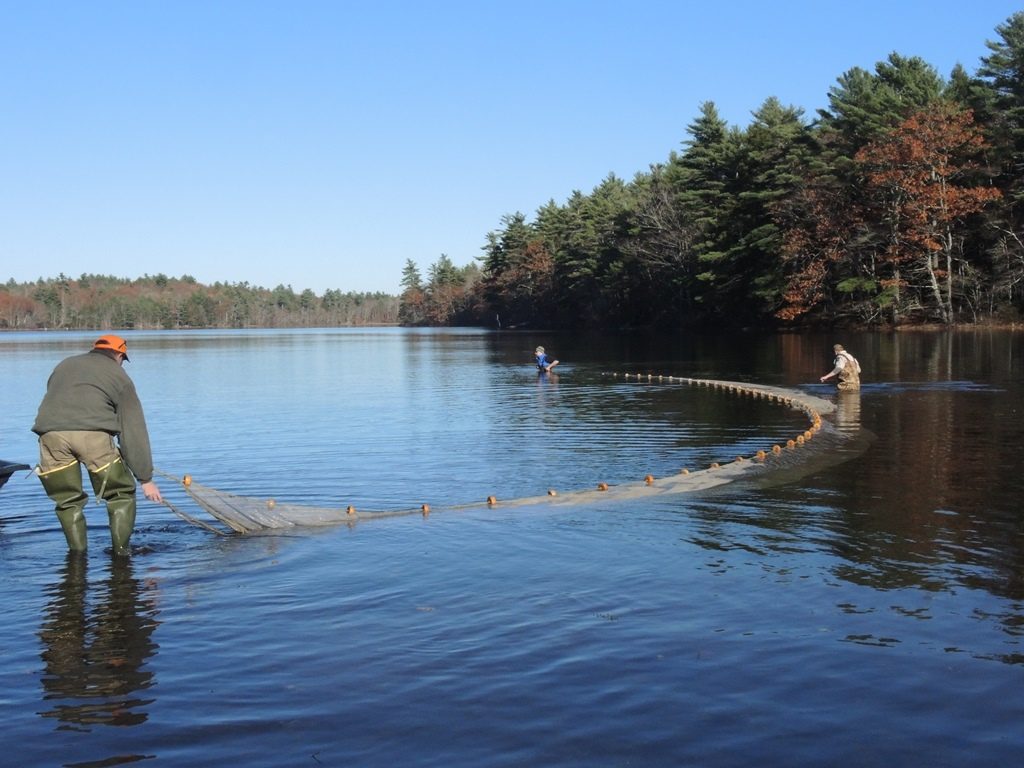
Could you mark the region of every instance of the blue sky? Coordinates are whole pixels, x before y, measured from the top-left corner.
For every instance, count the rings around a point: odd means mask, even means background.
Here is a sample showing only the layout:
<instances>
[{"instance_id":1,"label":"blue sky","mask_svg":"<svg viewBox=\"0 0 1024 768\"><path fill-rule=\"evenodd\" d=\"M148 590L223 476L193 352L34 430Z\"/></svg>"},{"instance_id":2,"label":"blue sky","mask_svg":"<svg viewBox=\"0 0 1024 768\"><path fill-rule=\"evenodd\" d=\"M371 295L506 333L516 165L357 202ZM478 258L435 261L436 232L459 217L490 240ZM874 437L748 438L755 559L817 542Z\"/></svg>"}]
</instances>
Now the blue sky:
<instances>
[{"instance_id":1,"label":"blue sky","mask_svg":"<svg viewBox=\"0 0 1024 768\"><path fill-rule=\"evenodd\" d=\"M855 66L871 69L892 52L924 58L946 77L958 61L973 75L997 27L1024 4L997 0L864 0L854 3L825 0L721 0L717 2L572 0L288 1L0 0L0 281L89 273L133 277L156 273L275 287L398 292L402 267L410 257L424 273L444 253L461 266L481 255L487 232L497 230L503 215L520 211L530 217L550 199L563 203L574 190L589 192L612 172L627 180L678 150L703 101L714 100L724 120L741 127L770 95L813 116L840 75Z\"/></svg>"}]
</instances>

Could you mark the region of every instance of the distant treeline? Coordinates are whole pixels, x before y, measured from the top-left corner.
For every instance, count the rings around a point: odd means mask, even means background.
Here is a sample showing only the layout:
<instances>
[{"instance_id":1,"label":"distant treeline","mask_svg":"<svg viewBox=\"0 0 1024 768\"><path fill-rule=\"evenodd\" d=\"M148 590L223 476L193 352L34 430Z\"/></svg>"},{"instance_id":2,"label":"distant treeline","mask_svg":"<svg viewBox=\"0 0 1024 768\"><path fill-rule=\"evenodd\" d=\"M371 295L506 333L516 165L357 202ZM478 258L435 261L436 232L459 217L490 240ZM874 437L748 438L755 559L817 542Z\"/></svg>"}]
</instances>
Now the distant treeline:
<instances>
[{"instance_id":1,"label":"distant treeline","mask_svg":"<svg viewBox=\"0 0 1024 768\"><path fill-rule=\"evenodd\" d=\"M828 94L829 107L808 122L801 109L767 98L744 130L725 124L712 101L702 105L680 150L628 182L610 175L589 194L575 193L564 203L547 202L530 221L521 212L503 216L499 230L487 234L481 268L457 268L443 255L425 284L412 260L403 273L402 322L413 324L529 325L556 328L716 324L729 326L843 323L867 325L1019 319L1024 305L1024 11L1002 23L974 75L958 65L947 80L923 59L892 54L871 72L856 67L841 75Z\"/></svg>"},{"instance_id":2,"label":"distant treeline","mask_svg":"<svg viewBox=\"0 0 1024 768\"><path fill-rule=\"evenodd\" d=\"M308 289L296 294L290 286L280 285L271 290L246 283L202 285L189 275L174 279L161 274L133 279L84 274L75 280L62 274L56 278L40 279L33 283L17 283L12 280L0 286L0 328L13 329L59 328L64 329L123 328L148 329L270 327L312 327L398 324L399 298L385 294L351 293L327 289L321 297Z\"/></svg>"}]
</instances>

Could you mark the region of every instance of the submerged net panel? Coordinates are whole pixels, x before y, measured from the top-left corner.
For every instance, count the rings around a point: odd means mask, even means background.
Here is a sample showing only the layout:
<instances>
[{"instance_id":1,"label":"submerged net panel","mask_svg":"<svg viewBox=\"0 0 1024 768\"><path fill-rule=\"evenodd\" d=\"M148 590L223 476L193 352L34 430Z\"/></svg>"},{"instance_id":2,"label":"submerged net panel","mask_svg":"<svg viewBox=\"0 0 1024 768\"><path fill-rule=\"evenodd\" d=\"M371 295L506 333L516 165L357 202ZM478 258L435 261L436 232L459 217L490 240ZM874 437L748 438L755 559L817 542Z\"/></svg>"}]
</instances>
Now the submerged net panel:
<instances>
[{"instance_id":1,"label":"submerged net panel","mask_svg":"<svg viewBox=\"0 0 1024 768\"><path fill-rule=\"evenodd\" d=\"M229 493L207 486L192 482L185 487L188 495L209 514L235 531L243 533L300 526L311 526L336 524L346 518L346 510L335 509L276 502L272 499L262 499Z\"/></svg>"},{"instance_id":2,"label":"submerged net panel","mask_svg":"<svg viewBox=\"0 0 1024 768\"><path fill-rule=\"evenodd\" d=\"M343 522L376 517L388 517L412 514L421 511L409 509L377 512L356 511L353 507L341 508L321 507L282 502L272 499L247 496L227 492L195 482L187 474L180 482L190 499L212 517L235 532L246 533L287 528L335 525ZM165 500L168 506L186 521L210 529L200 520L186 514ZM176 477L161 471L160 475L179 481Z\"/></svg>"}]
</instances>

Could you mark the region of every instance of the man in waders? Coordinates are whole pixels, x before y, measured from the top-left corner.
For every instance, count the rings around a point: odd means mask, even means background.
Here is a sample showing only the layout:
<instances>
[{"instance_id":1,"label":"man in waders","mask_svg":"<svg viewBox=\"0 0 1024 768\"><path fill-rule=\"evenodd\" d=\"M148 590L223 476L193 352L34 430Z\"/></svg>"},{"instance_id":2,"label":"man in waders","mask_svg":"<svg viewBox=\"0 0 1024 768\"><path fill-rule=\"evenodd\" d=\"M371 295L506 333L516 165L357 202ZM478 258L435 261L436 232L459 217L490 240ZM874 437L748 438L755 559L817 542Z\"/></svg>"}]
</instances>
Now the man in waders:
<instances>
[{"instance_id":1,"label":"man in waders","mask_svg":"<svg viewBox=\"0 0 1024 768\"><path fill-rule=\"evenodd\" d=\"M860 390L860 364L841 344L835 344L833 349L836 356L833 370L821 377L819 381L824 382L834 377L838 376L837 390L845 391Z\"/></svg>"},{"instance_id":2,"label":"man in waders","mask_svg":"<svg viewBox=\"0 0 1024 768\"><path fill-rule=\"evenodd\" d=\"M133 383L122 367L128 359L125 339L115 335L103 335L95 342L91 351L64 359L52 372L32 430L39 435L40 460L38 472L44 490L53 501L70 550L83 551L87 550L87 535L84 511L88 498L83 488L80 464L85 464L95 495L106 502L113 550L116 555L127 555L136 515L136 477L141 484L145 498L155 502L162 502L160 490L154 482L150 443L142 408Z\"/></svg>"}]
</instances>

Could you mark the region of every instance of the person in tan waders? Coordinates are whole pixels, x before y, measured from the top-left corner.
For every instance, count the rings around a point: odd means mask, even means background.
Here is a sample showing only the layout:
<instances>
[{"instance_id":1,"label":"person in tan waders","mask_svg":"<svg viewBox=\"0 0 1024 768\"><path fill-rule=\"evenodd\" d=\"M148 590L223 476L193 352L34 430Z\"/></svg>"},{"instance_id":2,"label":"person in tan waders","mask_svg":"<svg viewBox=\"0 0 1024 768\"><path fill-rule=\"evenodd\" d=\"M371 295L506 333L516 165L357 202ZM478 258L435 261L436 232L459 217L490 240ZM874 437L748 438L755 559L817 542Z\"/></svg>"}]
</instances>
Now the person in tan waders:
<instances>
[{"instance_id":1,"label":"person in tan waders","mask_svg":"<svg viewBox=\"0 0 1024 768\"><path fill-rule=\"evenodd\" d=\"M128 357L125 339L115 335L103 335L98 338L89 352L66 358L52 372L32 430L39 436L40 457L38 475L46 494L56 503L56 513L71 551L87 550L85 509L88 497L83 488L80 464L84 464L96 496L106 502L114 555L127 555L136 515L136 477L146 498L157 503L162 501L161 492L153 480L153 465L149 438L142 408L133 383L122 367Z\"/></svg>"},{"instance_id":2,"label":"person in tan waders","mask_svg":"<svg viewBox=\"0 0 1024 768\"><path fill-rule=\"evenodd\" d=\"M852 391L860 389L860 365L853 355L846 351L841 344L835 344L833 348L835 354L834 369L821 377L819 381L824 382L838 376L837 389L841 391Z\"/></svg>"}]
</instances>

